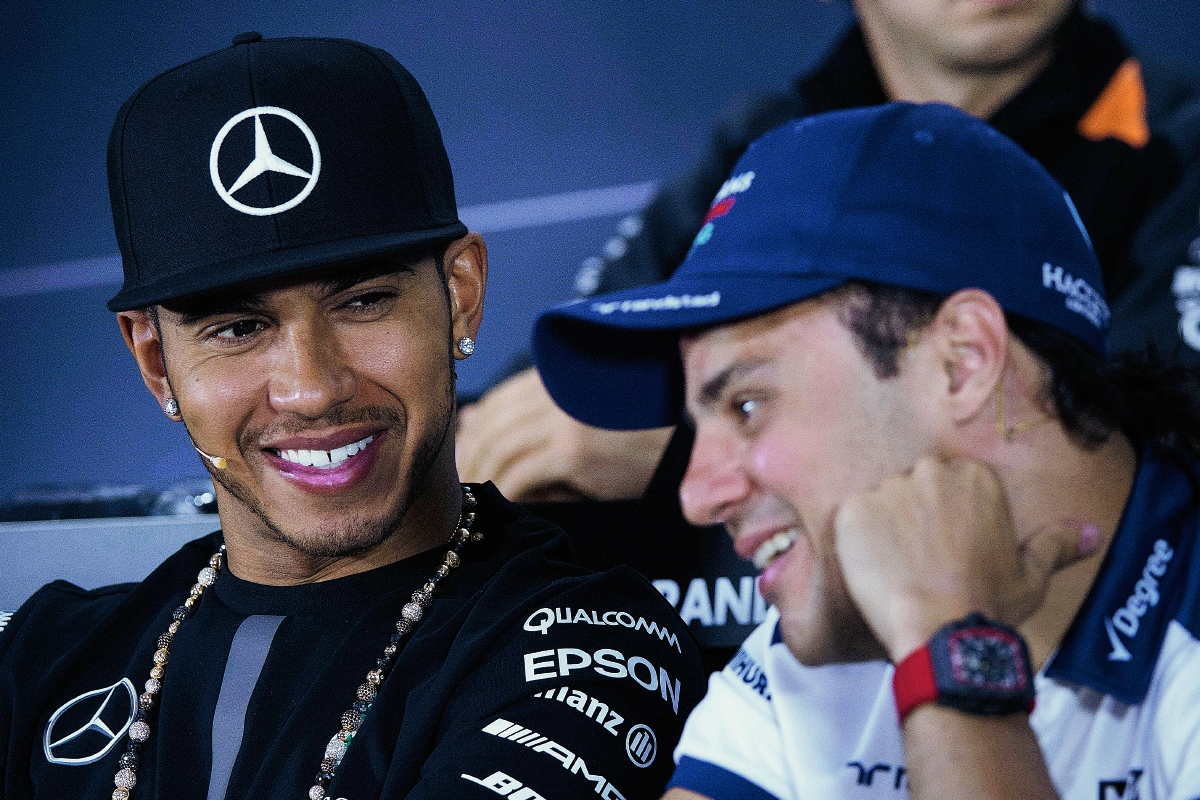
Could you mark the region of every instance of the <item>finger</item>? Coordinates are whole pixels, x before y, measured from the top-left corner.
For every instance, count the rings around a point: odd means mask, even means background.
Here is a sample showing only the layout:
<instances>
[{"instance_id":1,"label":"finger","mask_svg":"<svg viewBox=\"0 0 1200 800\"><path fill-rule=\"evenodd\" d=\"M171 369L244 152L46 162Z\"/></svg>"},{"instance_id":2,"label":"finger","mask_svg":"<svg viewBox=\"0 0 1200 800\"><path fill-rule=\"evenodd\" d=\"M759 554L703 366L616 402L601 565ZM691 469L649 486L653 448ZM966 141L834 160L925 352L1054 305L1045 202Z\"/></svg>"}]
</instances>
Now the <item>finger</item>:
<instances>
[{"instance_id":1,"label":"finger","mask_svg":"<svg viewBox=\"0 0 1200 800\"><path fill-rule=\"evenodd\" d=\"M508 432L492 442L490 447L482 451L476 463L481 477L500 483L508 480L509 473L521 462L532 457L537 453L553 449L556 438L553 433L553 426L547 425L521 426Z\"/></svg>"},{"instance_id":2,"label":"finger","mask_svg":"<svg viewBox=\"0 0 1200 800\"><path fill-rule=\"evenodd\" d=\"M473 427L469 430L485 437L492 435L497 431L503 431L525 424L539 415L549 413L556 409L552 404L543 402L536 391L520 391L494 390L496 394L488 393L478 402L474 411L470 416Z\"/></svg>"},{"instance_id":3,"label":"finger","mask_svg":"<svg viewBox=\"0 0 1200 800\"><path fill-rule=\"evenodd\" d=\"M527 418L496 418L481 410L462 427L456 440L456 449L460 470L476 473L494 468L496 464L514 449L521 446L521 439L527 438L544 423L534 415Z\"/></svg>"},{"instance_id":4,"label":"finger","mask_svg":"<svg viewBox=\"0 0 1200 800\"><path fill-rule=\"evenodd\" d=\"M551 487L559 486L584 494L574 484L568 470L563 469L561 453L552 447L527 451L522 458L513 461L496 482L497 486L506 497L518 502L527 502L544 494Z\"/></svg>"},{"instance_id":5,"label":"finger","mask_svg":"<svg viewBox=\"0 0 1200 800\"><path fill-rule=\"evenodd\" d=\"M1044 583L1053 574L1090 556L1098 549L1101 538L1099 526L1092 523L1083 523L1064 519L1060 526L1045 529L1036 533L1021 546L1022 559L1028 579Z\"/></svg>"},{"instance_id":6,"label":"finger","mask_svg":"<svg viewBox=\"0 0 1200 800\"><path fill-rule=\"evenodd\" d=\"M471 422L476 416L478 410L476 403L467 403L456 408L456 430L462 430L465 425L469 426Z\"/></svg>"},{"instance_id":7,"label":"finger","mask_svg":"<svg viewBox=\"0 0 1200 800\"><path fill-rule=\"evenodd\" d=\"M487 394L460 424L459 433L461 441L458 447L460 469L478 474L485 468L488 455L497 448L505 449L504 441L511 436L528 437L528 431L556 423L556 417L566 415L551 404L541 402L536 392L521 391L517 392L495 390L496 394Z\"/></svg>"}]
</instances>

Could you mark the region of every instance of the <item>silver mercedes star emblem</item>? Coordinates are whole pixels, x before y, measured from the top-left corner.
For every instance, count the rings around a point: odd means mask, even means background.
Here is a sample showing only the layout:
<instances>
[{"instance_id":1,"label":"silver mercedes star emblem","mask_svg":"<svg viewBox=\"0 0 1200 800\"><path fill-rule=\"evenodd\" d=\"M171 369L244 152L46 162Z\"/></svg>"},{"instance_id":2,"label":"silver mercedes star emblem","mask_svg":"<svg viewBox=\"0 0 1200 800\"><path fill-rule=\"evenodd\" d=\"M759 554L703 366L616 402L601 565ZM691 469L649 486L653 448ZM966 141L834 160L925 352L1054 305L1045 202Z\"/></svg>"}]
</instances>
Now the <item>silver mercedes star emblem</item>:
<instances>
[{"instance_id":1,"label":"silver mercedes star emblem","mask_svg":"<svg viewBox=\"0 0 1200 800\"><path fill-rule=\"evenodd\" d=\"M229 119L217 134L210 151L210 174L214 188L225 203L236 210L253 216L270 216L295 207L311 193L319 177L321 163L318 143L310 128L295 114L285 109L273 106L263 106L246 110ZM234 193L266 172L276 172L308 179L299 193L286 202L268 207L257 207L244 204L233 197ZM219 173L218 164L221 147L229 133L235 126L252 117L255 128L254 158L230 187L225 187ZM290 122L302 132L308 143L312 158L311 172L306 171L283 159L273 153L261 120L262 115L277 116Z\"/></svg>"},{"instance_id":2,"label":"silver mercedes star emblem","mask_svg":"<svg viewBox=\"0 0 1200 800\"><path fill-rule=\"evenodd\" d=\"M53 764L80 766L93 763L101 759L111 750L133 721L137 705L137 693L131 681L126 677L113 685L83 694L69 701L53 713L46 727L43 744L47 760ZM57 724L67 712L75 712L70 714L71 722L63 727L75 727L68 731L60 731ZM82 740L74 747L67 747L77 740ZM80 725L80 719L86 720Z\"/></svg>"}]
</instances>

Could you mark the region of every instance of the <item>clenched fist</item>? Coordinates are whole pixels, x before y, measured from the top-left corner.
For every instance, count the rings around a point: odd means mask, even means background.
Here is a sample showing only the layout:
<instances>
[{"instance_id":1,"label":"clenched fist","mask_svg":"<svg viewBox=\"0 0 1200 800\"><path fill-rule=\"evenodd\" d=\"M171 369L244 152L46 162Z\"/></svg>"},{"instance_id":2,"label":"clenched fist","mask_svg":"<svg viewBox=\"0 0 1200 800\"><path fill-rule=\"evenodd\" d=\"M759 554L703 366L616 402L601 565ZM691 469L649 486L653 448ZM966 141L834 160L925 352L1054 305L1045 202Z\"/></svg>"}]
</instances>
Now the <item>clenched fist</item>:
<instances>
[{"instance_id":1,"label":"clenched fist","mask_svg":"<svg viewBox=\"0 0 1200 800\"><path fill-rule=\"evenodd\" d=\"M648 484L671 436L671 427L641 431L610 431L582 424L558 408L545 389L536 370L530 368L497 385L474 404L460 410L457 434L457 464L461 479L470 482L492 480L509 499L526 502L588 498L600 500L630 499L640 496Z\"/></svg>"},{"instance_id":2,"label":"clenched fist","mask_svg":"<svg viewBox=\"0 0 1200 800\"><path fill-rule=\"evenodd\" d=\"M942 625L976 611L1015 627L1041 607L1051 575L1089 553L1096 545L1089 526L1035 530L1022 536L1015 532L1005 491L996 473L987 465L971 459L946 460L926 456L907 472L888 478L874 489L851 496L842 503L834 519L836 549L848 591L875 635L894 662L924 644Z\"/></svg>"}]
</instances>

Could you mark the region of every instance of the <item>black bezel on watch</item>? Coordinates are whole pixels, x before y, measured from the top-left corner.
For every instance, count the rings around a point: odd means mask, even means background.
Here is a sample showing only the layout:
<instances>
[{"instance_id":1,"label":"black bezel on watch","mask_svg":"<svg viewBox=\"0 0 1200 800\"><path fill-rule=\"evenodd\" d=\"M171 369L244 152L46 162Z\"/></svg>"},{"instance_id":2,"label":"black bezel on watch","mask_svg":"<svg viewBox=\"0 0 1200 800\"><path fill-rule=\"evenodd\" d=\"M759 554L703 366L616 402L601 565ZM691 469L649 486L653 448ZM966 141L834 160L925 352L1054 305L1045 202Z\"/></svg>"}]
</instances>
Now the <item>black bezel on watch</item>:
<instances>
[{"instance_id":1,"label":"black bezel on watch","mask_svg":"<svg viewBox=\"0 0 1200 800\"><path fill-rule=\"evenodd\" d=\"M928 644L938 696L938 704L978 715L1001 715L1032 711L1034 696L1034 674L1025 641L1014 629L976 613L941 628L931 639Z\"/></svg>"}]
</instances>

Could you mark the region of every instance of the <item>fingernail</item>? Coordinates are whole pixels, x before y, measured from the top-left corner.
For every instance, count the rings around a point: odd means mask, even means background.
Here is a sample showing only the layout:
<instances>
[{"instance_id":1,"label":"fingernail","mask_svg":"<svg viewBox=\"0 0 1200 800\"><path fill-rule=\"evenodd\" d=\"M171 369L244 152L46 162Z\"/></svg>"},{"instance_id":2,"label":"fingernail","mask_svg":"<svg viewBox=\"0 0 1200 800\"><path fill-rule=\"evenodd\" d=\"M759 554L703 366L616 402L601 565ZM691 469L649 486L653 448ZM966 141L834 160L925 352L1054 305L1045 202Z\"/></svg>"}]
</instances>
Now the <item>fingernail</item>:
<instances>
[{"instance_id":1,"label":"fingernail","mask_svg":"<svg viewBox=\"0 0 1200 800\"><path fill-rule=\"evenodd\" d=\"M1084 525L1081 530L1080 535L1079 550L1081 555L1088 555L1094 552L1099 548L1101 541L1101 531L1098 525L1089 523Z\"/></svg>"}]
</instances>

